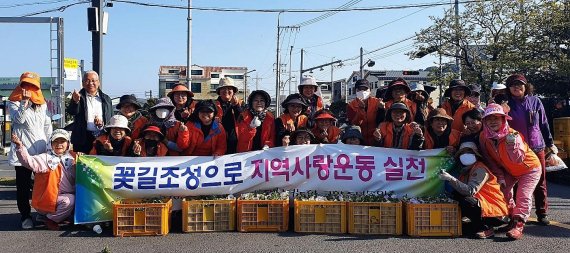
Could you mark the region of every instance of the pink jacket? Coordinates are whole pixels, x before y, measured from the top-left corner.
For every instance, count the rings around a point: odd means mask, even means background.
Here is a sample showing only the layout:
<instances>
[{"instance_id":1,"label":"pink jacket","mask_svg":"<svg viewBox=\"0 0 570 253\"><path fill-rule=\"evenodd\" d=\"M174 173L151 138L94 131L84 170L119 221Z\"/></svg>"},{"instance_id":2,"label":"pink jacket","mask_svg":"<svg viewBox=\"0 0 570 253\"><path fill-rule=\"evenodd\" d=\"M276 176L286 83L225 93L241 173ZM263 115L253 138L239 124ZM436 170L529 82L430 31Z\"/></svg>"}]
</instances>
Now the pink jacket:
<instances>
[{"instance_id":1,"label":"pink jacket","mask_svg":"<svg viewBox=\"0 0 570 253\"><path fill-rule=\"evenodd\" d=\"M16 154L19 160L23 166L31 170L35 173L45 173L49 170L53 170L57 169L57 163L54 162L58 157L54 155L49 151L38 155L30 156L26 148L19 146L21 147L16 149ZM60 157L65 169L62 171L59 188L59 194L71 193L75 193L75 166L74 157L69 154L69 152ZM50 162L52 166L50 168Z\"/></svg>"}]
</instances>

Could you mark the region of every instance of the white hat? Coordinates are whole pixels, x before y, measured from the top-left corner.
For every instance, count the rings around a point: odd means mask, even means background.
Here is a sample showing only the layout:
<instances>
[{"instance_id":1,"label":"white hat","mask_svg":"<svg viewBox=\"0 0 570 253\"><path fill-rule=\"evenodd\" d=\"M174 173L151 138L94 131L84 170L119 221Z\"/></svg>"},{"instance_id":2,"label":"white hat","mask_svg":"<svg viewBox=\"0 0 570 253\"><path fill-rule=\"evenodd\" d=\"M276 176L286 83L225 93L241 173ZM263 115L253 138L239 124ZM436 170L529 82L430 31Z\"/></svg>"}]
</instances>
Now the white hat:
<instances>
[{"instance_id":1,"label":"white hat","mask_svg":"<svg viewBox=\"0 0 570 253\"><path fill-rule=\"evenodd\" d=\"M105 126L106 130L108 128L122 128L127 130L130 131L130 129L128 126L128 119L122 115L114 115L111 119L108 125Z\"/></svg>"},{"instance_id":2,"label":"white hat","mask_svg":"<svg viewBox=\"0 0 570 253\"><path fill-rule=\"evenodd\" d=\"M224 77L219 80L219 86L216 90L216 92L219 96L219 90L223 88L228 87L233 89L234 93L237 93L238 91L238 87L234 84L234 80L232 78L228 77Z\"/></svg>"},{"instance_id":3,"label":"white hat","mask_svg":"<svg viewBox=\"0 0 570 253\"><path fill-rule=\"evenodd\" d=\"M52 133L51 137L50 138L50 142L52 142L58 138L63 138L68 141L70 141L70 137L69 132L68 132L64 129L55 129Z\"/></svg>"},{"instance_id":4,"label":"white hat","mask_svg":"<svg viewBox=\"0 0 570 253\"><path fill-rule=\"evenodd\" d=\"M492 84L492 88L490 89L494 90L498 90L505 89L507 88L505 84L495 82Z\"/></svg>"},{"instance_id":5,"label":"white hat","mask_svg":"<svg viewBox=\"0 0 570 253\"><path fill-rule=\"evenodd\" d=\"M302 78L300 83L299 86L313 86L318 87L318 85L315 78L311 76L307 76Z\"/></svg>"}]
</instances>

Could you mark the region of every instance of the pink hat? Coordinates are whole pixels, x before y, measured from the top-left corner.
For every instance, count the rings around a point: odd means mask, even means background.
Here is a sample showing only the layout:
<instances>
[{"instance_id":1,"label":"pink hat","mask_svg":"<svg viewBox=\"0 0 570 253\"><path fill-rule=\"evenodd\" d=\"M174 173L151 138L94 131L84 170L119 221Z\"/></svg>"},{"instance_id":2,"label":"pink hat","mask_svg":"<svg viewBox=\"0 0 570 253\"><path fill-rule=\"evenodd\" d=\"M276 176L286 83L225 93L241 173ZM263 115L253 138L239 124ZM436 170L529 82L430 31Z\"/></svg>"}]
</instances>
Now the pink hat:
<instances>
[{"instance_id":1,"label":"pink hat","mask_svg":"<svg viewBox=\"0 0 570 253\"><path fill-rule=\"evenodd\" d=\"M494 103L490 103L485 109L483 119L484 119L488 116L496 114L498 114L506 117L507 120L512 120L512 119L509 115L505 113L502 106L498 104Z\"/></svg>"}]
</instances>

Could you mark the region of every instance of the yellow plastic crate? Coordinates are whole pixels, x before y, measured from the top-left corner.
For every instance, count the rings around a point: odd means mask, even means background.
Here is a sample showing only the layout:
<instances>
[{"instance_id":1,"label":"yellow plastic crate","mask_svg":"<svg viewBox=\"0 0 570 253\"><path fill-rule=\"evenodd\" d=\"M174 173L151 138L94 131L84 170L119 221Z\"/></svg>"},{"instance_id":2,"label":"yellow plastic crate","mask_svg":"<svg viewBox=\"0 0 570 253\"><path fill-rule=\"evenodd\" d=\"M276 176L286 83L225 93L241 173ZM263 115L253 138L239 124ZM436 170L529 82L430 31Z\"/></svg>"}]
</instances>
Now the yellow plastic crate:
<instances>
[{"instance_id":1,"label":"yellow plastic crate","mask_svg":"<svg viewBox=\"0 0 570 253\"><path fill-rule=\"evenodd\" d=\"M283 232L288 230L289 214L289 200L237 200L238 224L238 231L243 232Z\"/></svg>"},{"instance_id":2,"label":"yellow plastic crate","mask_svg":"<svg viewBox=\"0 0 570 253\"><path fill-rule=\"evenodd\" d=\"M165 235L169 233L170 211L173 202L169 200L163 203L140 203L143 201L137 200L123 200L113 204L113 212L114 216L113 229L114 236L132 236L155 235Z\"/></svg>"},{"instance_id":3,"label":"yellow plastic crate","mask_svg":"<svg viewBox=\"0 0 570 253\"><path fill-rule=\"evenodd\" d=\"M407 234L411 236L445 236L454 237L461 236L462 232L461 225L461 212L457 203L429 204L417 204L405 203L406 212Z\"/></svg>"},{"instance_id":4,"label":"yellow plastic crate","mask_svg":"<svg viewBox=\"0 0 570 253\"><path fill-rule=\"evenodd\" d=\"M346 218L346 202L338 201L306 201L294 200L295 214L295 232L308 233L347 233Z\"/></svg>"},{"instance_id":5,"label":"yellow plastic crate","mask_svg":"<svg viewBox=\"0 0 570 253\"><path fill-rule=\"evenodd\" d=\"M401 202L395 203L363 202L349 202L348 205L348 233L353 234L382 235L401 235L403 230L403 211Z\"/></svg>"},{"instance_id":6,"label":"yellow plastic crate","mask_svg":"<svg viewBox=\"0 0 570 253\"><path fill-rule=\"evenodd\" d=\"M183 232L208 232L231 231L235 231L236 200L188 200L184 199L182 202L183 218Z\"/></svg>"}]
</instances>

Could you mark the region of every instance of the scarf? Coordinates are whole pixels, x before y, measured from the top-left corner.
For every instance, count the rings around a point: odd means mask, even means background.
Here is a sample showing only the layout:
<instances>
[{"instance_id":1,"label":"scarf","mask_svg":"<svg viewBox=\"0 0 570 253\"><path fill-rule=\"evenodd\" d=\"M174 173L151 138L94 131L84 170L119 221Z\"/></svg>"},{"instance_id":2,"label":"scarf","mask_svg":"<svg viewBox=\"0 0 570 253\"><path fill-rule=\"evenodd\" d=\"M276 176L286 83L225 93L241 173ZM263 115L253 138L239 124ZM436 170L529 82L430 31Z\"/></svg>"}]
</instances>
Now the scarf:
<instances>
[{"instance_id":1,"label":"scarf","mask_svg":"<svg viewBox=\"0 0 570 253\"><path fill-rule=\"evenodd\" d=\"M157 117L155 113L151 113L150 115L149 124L151 125L155 125L162 129L168 129L172 127L176 124L177 120L174 114L174 110L172 110L170 114L164 119L161 119Z\"/></svg>"},{"instance_id":2,"label":"scarf","mask_svg":"<svg viewBox=\"0 0 570 253\"><path fill-rule=\"evenodd\" d=\"M129 129L134 130L134 122L138 120L142 115L140 112L141 111L136 111L134 115L130 118L128 120L128 125ZM120 112L119 114L121 115Z\"/></svg>"},{"instance_id":3,"label":"scarf","mask_svg":"<svg viewBox=\"0 0 570 253\"><path fill-rule=\"evenodd\" d=\"M258 117L258 119L262 122L263 122L266 116L267 111L265 108L263 111L259 112L255 111L253 108L249 107L249 110L253 117L254 119L254 117Z\"/></svg>"},{"instance_id":4,"label":"scarf","mask_svg":"<svg viewBox=\"0 0 570 253\"><path fill-rule=\"evenodd\" d=\"M483 126L483 133L486 139L493 139L498 140L504 137L508 134L509 134L509 130L510 128L507 121L506 120L506 119L503 115L503 124L502 128L498 131L496 132L492 130L484 123Z\"/></svg>"},{"instance_id":5,"label":"scarf","mask_svg":"<svg viewBox=\"0 0 570 253\"><path fill-rule=\"evenodd\" d=\"M68 169L73 165L74 157L69 153L71 152L67 151L63 154L62 155L58 155L52 150L50 146L46 155L47 155L47 159L48 167L52 170L58 169L57 168L60 163L63 165L64 169Z\"/></svg>"}]
</instances>

